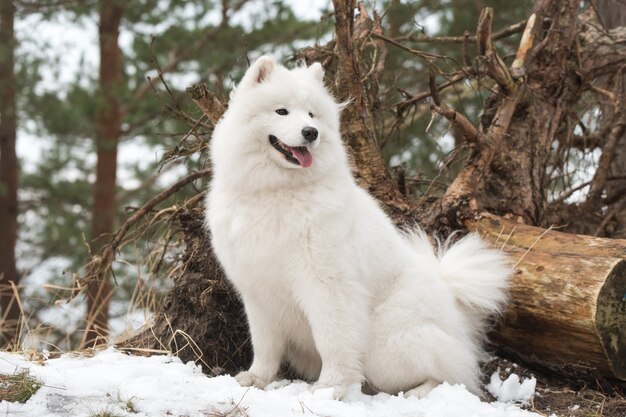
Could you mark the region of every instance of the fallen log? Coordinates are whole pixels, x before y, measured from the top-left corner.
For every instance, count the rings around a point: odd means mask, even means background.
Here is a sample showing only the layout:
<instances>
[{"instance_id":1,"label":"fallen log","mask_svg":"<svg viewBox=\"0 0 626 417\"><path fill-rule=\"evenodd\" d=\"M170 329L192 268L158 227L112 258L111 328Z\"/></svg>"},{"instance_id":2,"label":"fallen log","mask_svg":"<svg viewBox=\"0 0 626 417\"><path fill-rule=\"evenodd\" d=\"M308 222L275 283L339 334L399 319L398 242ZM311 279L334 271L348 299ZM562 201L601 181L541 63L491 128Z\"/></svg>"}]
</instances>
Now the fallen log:
<instances>
[{"instance_id":1,"label":"fallen log","mask_svg":"<svg viewBox=\"0 0 626 417\"><path fill-rule=\"evenodd\" d=\"M538 228L488 214L483 214L477 220L465 222L468 229L476 231L509 254L515 264L515 271L511 279L510 304L495 335L497 341L528 361L568 366L594 367L602 376L612 379L626 380L626 240L608 239L562 233L555 230Z\"/></svg>"}]
</instances>

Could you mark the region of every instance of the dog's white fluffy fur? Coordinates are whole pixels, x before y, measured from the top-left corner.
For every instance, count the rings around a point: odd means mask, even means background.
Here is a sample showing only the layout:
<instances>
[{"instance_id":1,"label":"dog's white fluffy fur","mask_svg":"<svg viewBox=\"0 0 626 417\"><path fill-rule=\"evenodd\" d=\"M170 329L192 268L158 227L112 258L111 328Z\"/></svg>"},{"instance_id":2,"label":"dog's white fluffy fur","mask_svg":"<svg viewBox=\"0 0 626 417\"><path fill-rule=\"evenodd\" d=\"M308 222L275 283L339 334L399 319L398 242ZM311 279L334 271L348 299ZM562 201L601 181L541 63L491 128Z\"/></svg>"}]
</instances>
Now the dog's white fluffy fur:
<instances>
[{"instance_id":1,"label":"dog's white fluffy fur","mask_svg":"<svg viewBox=\"0 0 626 417\"><path fill-rule=\"evenodd\" d=\"M261 57L250 67L232 95L228 109L215 128L211 145L211 159L214 172L207 200L207 222L214 250L227 275L241 295L250 327L254 356L250 369L235 376L241 385L264 387L275 378L284 360L305 379L317 382L315 387L333 387L336 396L342 398L350 385L366 381L376 389L390 393L402 391L422 397L441 382L462 383L471 391L479 392L479 363L484 354L482 346L487 318L501 308L506 299L507 277L511 271L504 256L487 246L478 236L470 234L455 244L434 248L419 228L409 233L399 232L375 200L354 182L340 134L339 117L341 107L324 87L322 66L318 63L289 70L267 57ZM287 146L307 146L313 162L307 169L289 160L268 141L271 134ZM315 128L320 135L311 143L303 139L303 127ZM286 109L289 114L278 114L276 109Z\"/></svg>"}]
</instances>

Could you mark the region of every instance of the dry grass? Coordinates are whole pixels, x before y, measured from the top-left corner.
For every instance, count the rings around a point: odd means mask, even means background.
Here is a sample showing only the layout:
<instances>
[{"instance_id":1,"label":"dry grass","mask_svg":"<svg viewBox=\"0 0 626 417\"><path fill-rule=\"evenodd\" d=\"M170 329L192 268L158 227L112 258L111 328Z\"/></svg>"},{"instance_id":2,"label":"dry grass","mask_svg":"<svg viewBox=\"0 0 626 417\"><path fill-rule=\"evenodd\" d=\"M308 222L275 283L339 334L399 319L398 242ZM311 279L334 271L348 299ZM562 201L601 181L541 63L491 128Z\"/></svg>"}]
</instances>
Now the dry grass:
<instances>
[{"instance_id":1,"label":"dry grass","mask_svg":"<svg viewBox=\"0 0 626 417\"><path fill-rule=\"evenodd\" d=\"M42 385L42 384L26 372L12 375L6 375L0 374L0 401L3 401L25 403Z\"/></svg>"},{"instance_id":2,"label":"dry grass","mask_svg":"<svg viewBox=\"0 0 626 417\"><path fill-rule=\"evenodd\" d=\"M241 405L241 403L245 395L236 403L231 400L232 407L228 410L223 412L219 411L209 411L205 413L206 417L249 417L246 408Z\"/></svg>"},{"instance_id":3,"label":"dry grass","mask_svg":"<svg viewBox=\"0 0 626 417\"><path fill-rule=\"evenodd\" d=\"M88 417L122 417L121 415L114 413L110 411L102 411L91 415Z\"/></svg>"}]
</instances>

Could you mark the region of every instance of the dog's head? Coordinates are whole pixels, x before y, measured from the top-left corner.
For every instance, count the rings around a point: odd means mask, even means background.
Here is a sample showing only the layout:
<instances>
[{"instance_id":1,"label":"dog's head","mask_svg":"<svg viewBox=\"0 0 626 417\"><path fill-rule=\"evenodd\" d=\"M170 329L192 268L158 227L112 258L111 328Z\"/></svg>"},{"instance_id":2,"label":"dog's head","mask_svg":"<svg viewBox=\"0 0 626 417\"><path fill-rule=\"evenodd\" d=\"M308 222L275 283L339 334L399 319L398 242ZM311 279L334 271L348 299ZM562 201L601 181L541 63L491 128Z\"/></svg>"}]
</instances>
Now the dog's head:
<instances>
[{"instance_id":1,"label":"dog's head","mask_svg":"<svg viewBox=\"0 0 626 417\"><path fill-rule=\"evenodd\" d=\"M232 152L233 146L240 150L239 157L254 161L254 166L258 167L267 165L294 173L294 170L318 171L331 162L332 154L341 158L343 154L339 133L339 115L341 107L326 89L323 82L324 72L322 67L318 62L308 66L301 66L290 70L277 63L270 57L262 56L249 68L233 93L225 117L218 125L214 139L231 142L228 146ZM214 158L223 157L226 152L219 152Z\"/></svg>"}]
</instances>

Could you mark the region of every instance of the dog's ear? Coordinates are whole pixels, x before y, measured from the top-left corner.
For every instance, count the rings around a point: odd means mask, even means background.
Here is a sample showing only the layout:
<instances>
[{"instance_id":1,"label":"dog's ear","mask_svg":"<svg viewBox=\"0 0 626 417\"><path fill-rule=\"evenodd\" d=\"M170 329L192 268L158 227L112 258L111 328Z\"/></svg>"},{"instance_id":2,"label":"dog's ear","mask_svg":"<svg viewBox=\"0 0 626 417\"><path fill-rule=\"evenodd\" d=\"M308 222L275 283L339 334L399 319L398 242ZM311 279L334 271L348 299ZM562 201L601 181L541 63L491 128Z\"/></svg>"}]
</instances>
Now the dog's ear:
<instances>
[{"instance_id":1,"label":"dog's ear","mask_svg":"<svg viewBox=\"0 0 626 417\"><path fill-rule=\"evenodd\" d=\"M314 77L320 81L323 81L324 75L324 70L322 66L319 62L316 62L311 65L308 68Z\"/></svg>"},{"instance_id":2,"label":"dog's ear","mask_svg":"<svg viewBox=\"0 0 626 417\"><path fill-rule=\"evenodd\" d=\"M242 85L246 85L253 86L261 83L265 81L269 76L273 70L275 66L275 62L273 58L269 56L261 56L254 62L246 72L241 82Z\"/></svg>"}]
</instances>

